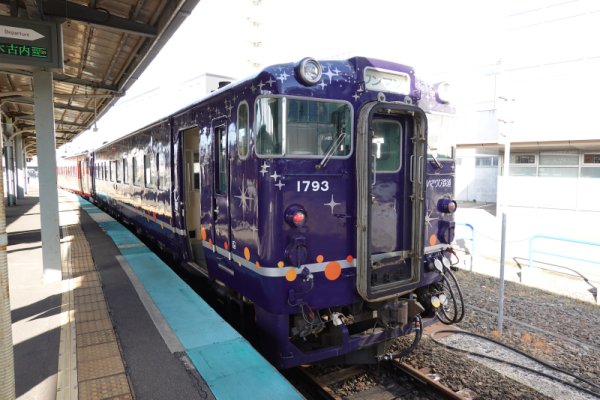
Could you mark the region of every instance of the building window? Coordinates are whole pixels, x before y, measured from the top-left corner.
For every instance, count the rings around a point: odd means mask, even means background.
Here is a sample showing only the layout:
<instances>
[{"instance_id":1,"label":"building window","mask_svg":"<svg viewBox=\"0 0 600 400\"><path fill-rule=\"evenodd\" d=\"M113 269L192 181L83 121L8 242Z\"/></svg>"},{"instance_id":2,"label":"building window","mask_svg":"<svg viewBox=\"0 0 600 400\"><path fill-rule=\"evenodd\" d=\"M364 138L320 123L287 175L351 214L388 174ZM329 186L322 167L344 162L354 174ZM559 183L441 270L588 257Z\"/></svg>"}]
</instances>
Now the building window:
<instances>
[{"instance_id":1,"label":"building window","mask_svg":"<svg viewBox=\"0 0 600 400\"><path fill-rule=\"evenodd\" d=\"M543 177L577 177L580 157L578 153L556 152L558 153L540 153L539 158L539 167L538 176Z\"/></svg>"},{"instance_id":2,"label":"building window","mask_svg":"<svg viewBox=\"0 0 600 400\"><path fill-rule=\"evenodd\" d=\"M496 156L477 156L475 159L475 163L476 167L497 167L498 165L498 157Z\"/></svg>"},{"instance_id":3,"label":"building window","mask_svg":"<svg viewBox=\"0 0 600 400\"><path fill-rule=\"evenodd\" d=\"M537 171L536 158L534 154L512 154L510 157L510 163L509 174L512 176L537 176Z\"/></svg>"},{"instance_id":4,"label":"building window","mask_svg":"<svg viewBox=\"0 0 600 400\"><path fill-rule=\"evenodd\" d=\"M535 155L531 154L515 154L511 155L511 161L510 159L511 164L535 164Z\"/></svg>"},{"instance_id":5,"label":"building window","mask_svg":"<svg viewBox=\"0 0 600 400\"><path fill-rule=\"evenodd\" d=\"M584 178L600 178L600 153L583 153L583 164L581 168L580 176Z\"/></svg>"},{"instance_id":6,"label":"building window","mask_svg":"<svg viewBox=\"0 0 600 400\"><path fill-rule=\"evenodd\" d=\"M583 154L583 163L586 164L598 164L600 167L600 153L585 153L587 154Z\"/></svg>"}]
</instances>

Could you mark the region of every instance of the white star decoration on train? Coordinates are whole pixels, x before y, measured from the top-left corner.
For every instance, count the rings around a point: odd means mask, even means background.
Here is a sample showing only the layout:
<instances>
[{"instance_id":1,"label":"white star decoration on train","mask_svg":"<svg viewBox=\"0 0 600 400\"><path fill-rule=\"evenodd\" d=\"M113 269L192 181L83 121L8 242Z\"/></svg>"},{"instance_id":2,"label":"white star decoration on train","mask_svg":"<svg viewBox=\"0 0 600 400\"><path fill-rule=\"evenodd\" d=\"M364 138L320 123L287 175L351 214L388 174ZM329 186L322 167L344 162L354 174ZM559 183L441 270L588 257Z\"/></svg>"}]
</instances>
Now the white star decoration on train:
<instances>
[{"instance_id":1,"label":"white star decoration on train","mask_svg":"<svg viewBox=\"0 0 600 400\"><path fill-rule=\"evenodd\" d=\"M431 218L431 215L433 211L430 211L425 217L425 222L429 225L427 226L432 227L431 221L434 221L440 219L438 218Z\"/></svg>"},{"instance_id":2,"label":"white star decoration on train","mask_svg":"<svg viewBox=\"0 0 600 400\"><path fill-rule=\"evenodd\" d=\"M328 85L323 81L322 81L316 86L320 86L322 90Z\"/></svg>"},{"instance_id":3,"label":"white star decoration on train","mask_svg":"<svg viewBox=\"0 0 600 400\"><path fill-rule=\"evenodd\" d=\"M248 196L248 194L247 190L242 182L242 186L240 190L240 195L234 196L239 199L240 199L241 206L242 208L242 212L243 214L247 211L248 207L248 201L252 201L252 197Z\"/></svg>"},{"instance_id":4,"label":"white star decoration on train","mask_svg":"<svg viewBox=\"0 0 600 400\"><path fill-rule=\"evenodd\" d=\"M358 101L360 99L361 95L357 92L355 92L355 93L352 97L356 100L354 101Z\"/></svg>"},{"instance_id":5,"label":"white star decoration on train","mask_svg":"<svg viewBox=\"0 0 600 400\"><path fill-rule=\"evenodd\" d=\"M260 91L262 91L264 86L266 85L261 81L258 85L259 92Z\"/></svg>"},{"instance_id":6,"label":"white star decoration on train","mask_svg":"<svg viewBox=\"0 0 600 400\"><path fill-rule=\"evenodd\" d=\"M261 166L261 170L259 171L263 176L263 178L266 173L267 175L270 166L265 162L263 162L263 164Z\"/></svg>"},{"instance_id":7,"label":"white star decoration on train","mask_svg":"<svg viewBox=\"0 0 600 400\"><path fill-rule=\"evenodd\" d=\"M338 76L338 75L340 71L336 69L334 73L330 67L328 70L328 71L323 73L323 75L328 76L331 84L332 81L332 78Z\"/></svg>"},{"instance_id":8,"label":"white star decoration on train","mask_svg":"<svg viewBox=\"0 0 600 400\"><path fill-rule=\"evenodd\" d=\"M324 203L325 206L329 206L331 209L331 213L333 216L334 212L334 208L338 205L341 205L341 203L339 203L335 202L333 194L329 203Z\"/></svg>"},{"instance_id":9,"label":"white star decoration on train","mask_svg":"<svg viewBox=\"0 0 600 400\"><path fill-rule=\"evenodd\" d=\"M279 80L281 80L282 83L287 80L287 79L289 76L285 71L276 78Z\"/></svg>"},{"instance_id":10,"label":"white star decoration on train","mask_svg":"<svg viewBox=\"0 0 600 400\"><path fill-rule=\"evenodd\" d=\"M276 83L276 80L273 80L273 79L271 76L268 81L265 83L268 83L271 88L273 85L273 83Z\"/></svg>"},{"instance_id":11,"label":"white star decoration on train","mask_svg":"<svg viewBox=\"0 0 600 400\"><path fill-rule=\"evenodd\" d=\"M275 181L282 176L280 174L279 176L275 170L274 174L270 175L271 179L272 177L274 181Z\"/></svg>"},{"instance_id":12,"label":"white star decoration on train","mask_svg":"<svg viewBox=\"0 0 600 400\"><path fill-rule=\"evenodd\" d=\"M281 192L282 187L286 185L283 183L282 182L280 179L277 184L273 185L277 187L278 187Z\"/></svg>"}]
</instances>

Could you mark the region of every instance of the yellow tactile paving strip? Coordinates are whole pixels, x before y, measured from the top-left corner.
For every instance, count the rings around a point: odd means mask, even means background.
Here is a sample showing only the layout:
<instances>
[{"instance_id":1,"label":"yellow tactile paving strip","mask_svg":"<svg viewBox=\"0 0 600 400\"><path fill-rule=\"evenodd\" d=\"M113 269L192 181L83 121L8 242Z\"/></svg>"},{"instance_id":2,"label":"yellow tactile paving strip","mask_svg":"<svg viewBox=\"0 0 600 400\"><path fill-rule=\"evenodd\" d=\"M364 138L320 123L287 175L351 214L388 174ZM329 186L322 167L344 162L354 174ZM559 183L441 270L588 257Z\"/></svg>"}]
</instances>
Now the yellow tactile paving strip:
<instances>
[{"instance_id":1,"label":"yellow tactile paving strip","mask_svg":"<svg viewBox=\"0 0 600 400\"><path fill-rule=\"evenodd\" d=\"M74 282L73 296L74 300L73 308L76 331L77 375L78 396L79 400L99 400L103 399L120 400L128 400L134 398L125 372L125 368L110 318L97 271L91 255L89 245L79 225L62 226L63 232L62 248L63 256L63 274L70 272Z\"/></svg>"}]
</instances>

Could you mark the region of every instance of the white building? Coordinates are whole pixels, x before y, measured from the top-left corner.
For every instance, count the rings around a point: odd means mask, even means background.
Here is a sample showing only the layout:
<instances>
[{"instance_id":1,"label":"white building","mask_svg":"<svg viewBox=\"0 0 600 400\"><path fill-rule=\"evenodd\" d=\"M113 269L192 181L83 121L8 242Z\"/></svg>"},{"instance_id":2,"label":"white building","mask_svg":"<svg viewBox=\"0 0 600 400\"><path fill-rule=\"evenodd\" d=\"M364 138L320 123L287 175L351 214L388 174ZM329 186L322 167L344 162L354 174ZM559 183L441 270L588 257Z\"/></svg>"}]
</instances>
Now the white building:
<instances>
[{"instance_id":1,"label":"white building","mask_svg":"<svg viewBox=\"0 0 600 400\"><path fill-rule=\"evenodd\" d=\"M600 155L600 123L597 118L600 88L600 51L594 44L595 38L600 37L600 7L596 1L555 2L548 0L517 1L509 7L503 48L496 63L480 69L465 87L467 94L459 111L459 134L457 148L457 196L458 200L491 202L502 201L503 195L510 206L592 212L600 211ZM504 134L508 134L511 144L509 179L504 187L498 185L498 177L502 172L504 149Z\"/></svg>"}]
</instances>

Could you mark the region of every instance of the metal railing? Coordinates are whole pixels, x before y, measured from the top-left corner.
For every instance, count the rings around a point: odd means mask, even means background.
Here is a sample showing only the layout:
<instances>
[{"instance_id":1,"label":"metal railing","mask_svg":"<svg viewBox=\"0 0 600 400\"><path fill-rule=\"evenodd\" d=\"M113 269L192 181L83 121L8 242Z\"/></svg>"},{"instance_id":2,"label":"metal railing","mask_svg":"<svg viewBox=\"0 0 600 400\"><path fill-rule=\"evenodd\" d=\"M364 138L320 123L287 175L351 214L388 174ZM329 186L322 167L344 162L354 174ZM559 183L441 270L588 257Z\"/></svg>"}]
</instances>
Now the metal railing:
<instances>
[{"instance_id":1,"label":"metal railing","mask_svg":"<svg viewBox=\"0 0 600 400\"><path fill-rule=\"evenodd\" d=\"M534 242L541 240L549 240L564 243L570 243L583 246L588 246L600 248L600 243L576 239L541 234L531 235L529 240L528 267L535 267L534 263L549 266L560 268L569 271L583 280L591 287L589 290L598 304L599 299L598 296L598 288L591 283L588 278L579 271L575 269L561 265L533 259L533 255L536 254L558 258L567 260L599 265L600 267L600 259L595 259L569 255L552 251L538 250L534 247ZM521 267L517 260L519 258L515 256L514 261Z\"/></svg>"},{"instance_id":2,"label":"metal railing","mask_svg":"<svg viewBox=\"0 0 600 400\"><path fill-rule=\"evenodd\" d=\"M467 223L455 222L456 225L464 226L470 229L471 233L471 238L463 237L458 237L460 238L455 237L455 242L457 242L458 246L461 247L458 243L459 240L470 240L471 242L470 257L471 255L470 262L470 271L473 272L473 260L476 254L476 241L475 230L472 224ZM469 254L469 250L465 244L464 248L465 254Z\"/></svg>"}]
</instances>

